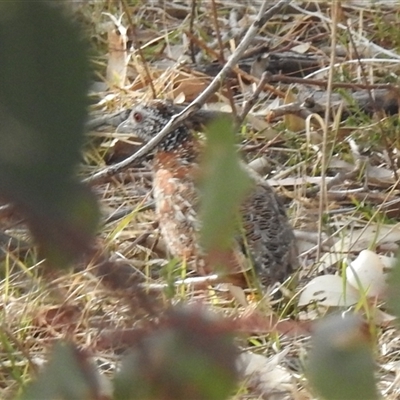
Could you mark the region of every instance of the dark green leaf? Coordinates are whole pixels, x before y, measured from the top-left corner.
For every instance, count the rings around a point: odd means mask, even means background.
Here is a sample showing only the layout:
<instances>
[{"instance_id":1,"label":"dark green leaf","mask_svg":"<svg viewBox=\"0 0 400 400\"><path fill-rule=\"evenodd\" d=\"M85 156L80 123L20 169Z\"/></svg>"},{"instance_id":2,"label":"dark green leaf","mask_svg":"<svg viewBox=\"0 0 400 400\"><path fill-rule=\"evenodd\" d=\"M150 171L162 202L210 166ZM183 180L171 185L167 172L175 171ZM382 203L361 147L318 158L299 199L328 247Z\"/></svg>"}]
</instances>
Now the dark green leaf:
<instances>
[{"instance_id":1,"label":"dark green leaf","mask_svg":"<svg viewBox=\"0 0 400 400\"><path fill-rule=\"evenodd\" d=\"M99 394L101 390L100 385L99 376L96 370L87 359L85 355L78 351L74 345L70 344L57 344L54 349L50 361L39 375L38 379L29 385L20 398L20 400L52 400L56 399L65 400L72 400L93 399L100 398Z\"/></svg>"},{"instance_id":2,"label":"dark green leaf","mask_svg":"<svg viewBox=\"0 0 400 400\"><path fill-rule=\"evenodd\" d=\"M312 339L312 348L309 353L307 368L307 375L311 384L315 390L322 398L332 400L374 400L379 398L374 377L374 362L370 345L368 327L361 319L353 315L345 316L331 316L320 322Z\"/></svg>"},{"instance_id":3,"label":"dark green leaf","mask_svg":"<svg viewBox=\"0 0 400 400\"><path fill-rule=\"evenodd\" d=\"M0 2L0 193L4 200L14 203L20 212L24 213L33 231L40 234L36 239L42 240L42 247L54 261L61 262L69 260L87 247L95 226L97 206L87 193L73 181L74 168L79 158L79 153L83 138L83 128L86 117L87 95L89 69L85 46L77 27L63 15L60 7L52 6L47 2ZM49 243L54 244L49 254Z\"/></svg>"},{"instance_id":4,"label":"dark green leaf","mask_svg":"<svg viewBox=\"0 0 400 400\"><path fill-rule=\"evenodd\" d=\"M206 251L214 249L225 249L230 246L234 232L238 225L237 218L239 207L250 187L250 180L248 175L240 164L240 161L235 144L235 135L232 129L232 122L227 119L220 119L213 123L207 131L207 143L203 160L201 165L202 179L201 189L202 193L202 203L200 214L200 218L202 222L201 233L201 242Z\"/></svg>"},{"instance_id":5,"label":"dark green leaf","mask_svg":"<svg viewBox=\"0 0 400 400\"><path fill-rule=\"evenodd\" d=\"M115 384L115 400L135 399L140 400L155 400L159 399L170 400L225 400L232 392L236 383L237 373L235 364L237 352L233 342L232 328L228 322L202 312L191 307L178 307L170 311L167 319L158 330L146 333L139 341L136 337L137 344L130 354L126 356L116 377Z\"/></svg>"}]
</instances>

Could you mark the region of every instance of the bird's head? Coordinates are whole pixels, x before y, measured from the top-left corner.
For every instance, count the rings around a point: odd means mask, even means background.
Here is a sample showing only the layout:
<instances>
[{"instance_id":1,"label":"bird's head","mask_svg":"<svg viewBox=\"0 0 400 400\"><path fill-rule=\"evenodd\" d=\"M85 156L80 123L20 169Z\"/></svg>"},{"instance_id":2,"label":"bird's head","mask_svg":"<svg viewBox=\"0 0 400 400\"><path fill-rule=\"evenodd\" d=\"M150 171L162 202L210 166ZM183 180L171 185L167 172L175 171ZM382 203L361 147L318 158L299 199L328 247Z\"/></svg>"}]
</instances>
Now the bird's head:
<instances>
[{"instance_id":1,"label":"bird's head","mask_svg":"<svg viewBox=\"0 0 400 400\"><path fill-rule=\"evenodd\" d=\"M170 120L173 115L177 112L173 105L167 102L154 100L150 102L138 104L133 107L128 119L121 123L117 128L117 132L122 133L130 133L147 143L157 135L165 126ZM178 148L191 137L190 130L185 125L181 125L167 135L156 148L163 151L172 151Z\"/></svg>"}]
</instances>

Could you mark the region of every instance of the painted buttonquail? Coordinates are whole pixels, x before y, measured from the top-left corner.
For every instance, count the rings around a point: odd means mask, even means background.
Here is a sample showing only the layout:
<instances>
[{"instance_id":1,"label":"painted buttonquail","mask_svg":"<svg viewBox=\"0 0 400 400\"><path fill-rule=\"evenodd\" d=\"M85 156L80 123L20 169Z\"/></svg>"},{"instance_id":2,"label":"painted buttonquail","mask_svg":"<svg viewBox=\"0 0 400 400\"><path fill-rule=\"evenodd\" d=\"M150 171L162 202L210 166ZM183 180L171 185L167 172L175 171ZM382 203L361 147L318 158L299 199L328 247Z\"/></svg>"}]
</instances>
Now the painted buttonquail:
<instances>
[{"instance_id":1,"label":"painted buttonquail","mask_svg":"<svg viewBox=\"0 0 400 400\"><path fill-rule=\"evenodd\" d=\"M193 135L193 126L197 126L199 121L207 122L207 114L202 115L201 110L186 122L167 135L155 150L153 165L153 191L156 207L156 214L162 236L172 256L186 261L191 268L202 274L213 272L206 265L197 237L199 226L197 215L199 198L195 180L199 168L197 163L202 147L197 136ZM241 207L242 227L244 234L238 234L232 249L232 271L245 271L252 265L261 282L268 285L285 280L297 266L297 253L293 231L286 214L284 207L272 188L264 180L255 178L254 174L250 173L255 183L252 193L247 197ZM180 111L176 106L168 102L155 100L137 105L132 110L128 119L118 127L117 132L132 133L146 143L152 139L169 121L173 115ZM244 242L248 250L244 251Z\"/></svg>"}]
</instances>

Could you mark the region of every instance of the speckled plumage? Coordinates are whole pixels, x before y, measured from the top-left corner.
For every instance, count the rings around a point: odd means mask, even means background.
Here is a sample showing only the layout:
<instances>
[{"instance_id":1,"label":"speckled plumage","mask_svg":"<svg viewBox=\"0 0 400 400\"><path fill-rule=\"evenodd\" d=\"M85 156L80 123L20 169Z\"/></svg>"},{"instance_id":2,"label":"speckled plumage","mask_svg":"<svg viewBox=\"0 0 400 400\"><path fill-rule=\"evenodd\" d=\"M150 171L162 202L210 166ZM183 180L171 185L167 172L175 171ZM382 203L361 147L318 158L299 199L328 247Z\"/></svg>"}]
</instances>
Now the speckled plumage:
<instances>
[{"instance_id":1,"label":"speckled plumage","mask_svg":"<svg viewBox=\"0 0 400 400\"><path fill-rule=\"evenodd\" d=\"M197 239L199 224L197 219L198 201L198 194L194 181L198 171L197 159L201 147L187 125L182 125L168 135L159 145L155 153L153 165L154 174L153 185L157 216L162 236L172 256L185 260L201 274L210 273ZM248 268L250 258L257 274L262 282L269 284L285 280L297 265L297 254L293 231L283 206L272 188L260 178L254 178L254 174L250 173L256 183L253 191L244 202L241 208L243 234L238 233L232 247L231 256L232 272L242 272ZM129 118L117 129L122 132L131 132L146 142L152 139L166 124L177 111L172 104L160 101L153 101L148 103L138 105L133 108ZM249 254L245 254L247 249Z\"/></svg>"}]
</instances>

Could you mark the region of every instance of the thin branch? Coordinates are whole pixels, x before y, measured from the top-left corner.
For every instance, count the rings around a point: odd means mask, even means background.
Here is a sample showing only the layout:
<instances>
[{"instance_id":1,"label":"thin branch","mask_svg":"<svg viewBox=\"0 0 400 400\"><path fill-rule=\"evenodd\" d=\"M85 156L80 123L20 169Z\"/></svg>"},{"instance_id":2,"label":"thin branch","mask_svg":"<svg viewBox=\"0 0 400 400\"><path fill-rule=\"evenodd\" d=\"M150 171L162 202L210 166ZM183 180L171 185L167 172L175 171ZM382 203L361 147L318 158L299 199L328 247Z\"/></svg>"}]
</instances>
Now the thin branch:
<instances>
[{"instance_id":1,"label":"thin branch","mask_svg":"<svg viewBox=\"0 0 400 400\"><path fill-rule=\"evenodd\" d=\"M294 101L296 102L284 104L273 109L271 109L267 115L267 121L270 122L279 117L289 114L293 114L305 119L314 113L307 107L307 102Z\"/></svg>"},{"instance_id":2,"label":"thin branch","mask_svg":"<svg viewBox=\"0 0 400 400\"><path fill-rule=\"evenodd\" d=\"M262 3L256 19L250 27L239 45L230 57L225 65L204 91L190 104L181 112L172 117L168 124L150 141L146 145L141 148L134 154L123 161L99 172L84 180L84 183L93 184L100 182L106 178L115 174L149 153L152 150L164 139L166 135L175 129L185 120L201 108L205 103L221 86L227 76L249 46L259 30L270 19L291 2L291 0L281 0L267 11L266 11L268 4L266 1Z\"/></svg>"},{"instance_id":3,"label":"thin branch","mask_svg":"<svg viewBox=\"0 0 400 400\"><path fill-rule=\"evenodd\" d=\"M219 56L218 58L220 63L223 64L225 63L223 44L221 37L218 20L218 15L216 7L215 0L211 0L212 8L211 6L213 20L214 22L214 26L218 44L219 48Z\"/></svg>"},{"instance_id":4,"label":"thin branch","mask_svg":"<svg viewBox=\"0 0 400 400\"><path fill-rule=\"evenodd\" d=\"M214 23L214 27L216 35L219 48L219 54L218 59L222 66L225 64L224 47L219 27L218 18L217 8L215 0L211 0L212 8L211 6L212 11L212 15ZM233 94L229 81L226 86L228 97L229 103L232 110L233 115L235 116L237 115L235 102Z\"/></svg>"},{"instance_id":5,"label":"thin branch","mask_svg":"<svg viewBox=\"0 0 400 400\"><path fill-rule=\"evenodd\" d=\"M326 88L329 82L325 80L316 79L312 79L297 77L293 77L280 74L268 74L267 77L267 82L295 83L305 85L313 85L321 87ZM356 89L364 89L368 90L377 89L381 89L396 90L395 86L391 84L369 84L353 83L337 82L333 82L332 85L333 88Z\"/></svg>"},{"instance_id":6,"label":"thin branch","mask_svg":"<svg viewBox=\"0 0 400 400\"><path fill-rule=\"evenodd\" d=\"M333 66L334 68L341 67L352 64L367 63L377 64L379 63L400 64L400 60L399 59L367 58L363 58L359 60L353 59L336 63ZM311 73L307 75L304 79L309 79L316 75L318 75L329 70L331 66L327 66Z\"/></svg>"},{"instance_id":7,"label":"thin branch","mask_svg":"<svg viewBox=\"0 0 400 400\"><path fill-rule=\"evenodd\" d=\"M268 81L268 74L264 72L261 77L260 81L258 83L254 92L250 98L245 103L241 112L237 117L235 123L235 125L238 129L243 122L247 115L250 111L252 107L253 107L265 85Z\"/></svg>"},{"instance_id":8,"label":"thin branch","mask_svg":"<svg viewBox=\"0 0 400 400\"><path fill-rule=\"evenodd\" d=\"M189 27L189 31L193 37L194 26L194 22L196 14L197 2L197 0L192 0L191 6L191 10ZM190 41L190 51L191 59L192 63L195 63L195 48L194 43L191 39Z\"/></svg>"},{"instance_id":9,"label":"thin branch","mask_svg":"<svg viewBox=\"0 0 400 400\"><path fill-rule=\"evenodd\" d=\"M204 287L204 285L210 285L222 282L224 282L224 277L216 274L202 277L196 277L188 278L176 281L172 284L176 287L183 285L190 285L194 287L201 286L199 287ZM142 283L144 284L139 284L139 288L140 287L147 290L158 291L162 291L170 287L169 283L164 284L164 283L158 284L160 283Z\"/></svg>"}]
</instances>

